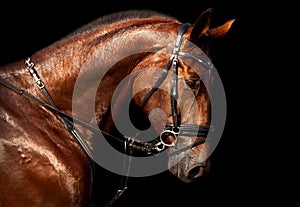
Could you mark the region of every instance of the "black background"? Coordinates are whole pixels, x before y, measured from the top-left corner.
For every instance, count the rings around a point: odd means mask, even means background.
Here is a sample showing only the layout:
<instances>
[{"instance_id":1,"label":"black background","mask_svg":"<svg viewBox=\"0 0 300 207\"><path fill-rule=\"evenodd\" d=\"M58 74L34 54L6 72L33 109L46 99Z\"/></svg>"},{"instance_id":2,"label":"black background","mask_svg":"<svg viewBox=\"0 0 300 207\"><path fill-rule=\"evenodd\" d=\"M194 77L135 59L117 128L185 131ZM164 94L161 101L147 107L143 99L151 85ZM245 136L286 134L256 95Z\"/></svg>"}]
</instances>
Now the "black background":
<instances>
[{"instance_id":1,"label":"black background","mask_svg":"<svg viewBox=\"0 0 300 207\"><path fill-rule=\"evenodd\" d=\"M177 18L183 22L193 23L201 12L210 7L214 8L212 24L216 25L221 24L230 19L236 19L230 31L225 37L214 44L216 58L214 64L218 70L225 89L227 102L227 119L223 135L220 142L212 155L211 171L208 175L193 183L183 183L168 172L144 178L128 178L128 189L122 197L113 206L201 206L230 205L239 206L278 203L282 198L282 188L280 188L278 178L274 179L275 173L282 170L279 162L273 163L274 156L267 148L261 146L270 137L275 140L277 136L265 135L265 130L271 133L271 129L266 127L266 121L273 113L270 108L274 105L262 100L273 95L274 91L272 87L274 79L269 76L264 76L270 69L274 70L274 66L270 64L268 57L272 56L274 37L286 25L280 16L274 8L274 4L265 6L253 1L215 0L194 0L172 1L168 0L104 2L100 1L79 1L67 3L50 1L49 2L41 1L33 4L25 3L5 2L5 5L1 5L1 20L0 65L24 59L33 53L51 44L81 26L103 15L130 9L150 9L165 13ZM110 200L120 184L121 177L103 169L98 169L101 174L97 174L94 201L97 206L102 206ZM274 64L280 67L281 60ZM258 92L264 98L257 98ZM274 32L267 32L274 28ZM276 60L276 55L271 58ZM295 195L293 190L291 197Z\"/></svg>"}]
</instances>

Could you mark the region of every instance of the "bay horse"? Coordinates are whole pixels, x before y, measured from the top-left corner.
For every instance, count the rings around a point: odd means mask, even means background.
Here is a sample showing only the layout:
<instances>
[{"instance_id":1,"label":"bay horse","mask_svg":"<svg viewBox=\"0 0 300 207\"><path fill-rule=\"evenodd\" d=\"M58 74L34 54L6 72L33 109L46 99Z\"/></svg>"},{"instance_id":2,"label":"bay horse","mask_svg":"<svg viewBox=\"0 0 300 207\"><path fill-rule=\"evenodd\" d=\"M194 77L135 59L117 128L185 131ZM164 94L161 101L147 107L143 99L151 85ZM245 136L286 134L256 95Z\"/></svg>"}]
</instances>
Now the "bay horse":
<instances>
[{"instance_id":1,"label":"bay horse","mask_svg":"<svg viewBox=\"0 0 300 207\"><path fill-rule=\"evenodd\" d=\"M205 55L210 56L208 40L224 36L229 30L234 19L214 28L210 28L212 9L206 9L193 24L184 24L175 18L152 11L141 10L120 12L102 17L88 24L49 46L33 54L30 58L7 64L0 68L0 98L1 102L0 125L0 206L54 206L90 206L93 182L94 163L102 162L103 156L99 158L96 138L97 130L105 135L103 140L115 147L118 152L125 148L124 154L131 152L128 157L133 159L154 157L153 154L165 153L170 156L168 160L168 169L181 180L188 183L207 173L209 169L209 143L202 140L209 134L211 118L211 109L208 88L200 76L213 66ZM128 127L127 112L130 120L138 131L151 130L151 137L159 137L153 141L139 141L145 134L131 134L124 136L120 125L125 124L124 130ZM145 170L129 176L141 176L148 172L152 173L151 168ZM120 146L109 138L122 138ZM108 164L114 163L114 157L105 158ZM184 58L197 62L187 64ZM195 50L196 54L189 52Z\"/></svg>"}]
</instances>

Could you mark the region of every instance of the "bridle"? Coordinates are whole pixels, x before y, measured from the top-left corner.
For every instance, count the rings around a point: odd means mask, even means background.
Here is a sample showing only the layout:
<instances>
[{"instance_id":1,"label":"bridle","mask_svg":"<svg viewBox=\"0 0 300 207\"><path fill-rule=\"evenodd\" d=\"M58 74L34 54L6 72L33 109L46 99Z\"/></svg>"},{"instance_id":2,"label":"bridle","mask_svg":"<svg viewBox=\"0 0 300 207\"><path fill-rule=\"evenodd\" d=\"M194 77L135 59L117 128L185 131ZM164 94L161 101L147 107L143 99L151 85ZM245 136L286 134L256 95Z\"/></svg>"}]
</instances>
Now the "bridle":
<instances>
[{"instance_id":1,"label":"bridle","mask_svg":"<svg viewBox=\"0 0 300 207\"><path fill-rule=\"evenodd\" d=\"M172 74L170 84L170 91L171 109L173 124L165 124L164 129L159 136L161 145L163 150L166 147L172 147L176 146L177 140L179 135L185 136L202 137L206 138L210 130L212 130L212 126L197 125L189 124L181 124L179 121L179 116L177 112L178 86L178 57L183 56L195 60L204 66L204 68L210 71L213 67L213 65L204 62L200 59L191 54L180 51L180 47L182 42L183 36L186 32L190 25L186 23L181 26L181 27L177 35L176 41L170 58L160 77L157 81L154 86L146 96L141 106L143 108L146 104L149 99L162 83L166 79L169 69L172 68ZM192 145L179 150L176 154L191 148L199 145L205 142L205 140L196 142ZM170 143L166 141L166 138L170 136L173 137L173 141Z\"/></svg>"},{"instance_id":2,"label":"bridle","mask_svg":"<svg viewBox=\"0 0 300 207\"><path fill-rule=\"evenodd\" d=\"M66 129L75 139L80 145L86 154L93 160L93 155L83 138L82 134L77 129L74 124L74 123L78 124L96 134L100 133L113 138L127 145L132 149L145 152L149 155L160 153L168 147L174 147L177 142L178 136L202 137L206 138L208 134L212 129L212 126L197 125L189 124L180 124L177 112L178 84L178 57L183 56L194 60L201 64L210 71L213 67L213 65L205 62L191 54L179 51L183 37L189 26L187 22L180 27L173 50L169 60L161 75L142 103L141 108L143 108L153 94L159 87L166 78L170 68L172 68L172 74L170 84L170 94L173 123L164 125L164 129L161 133L158 139L155 139L150 142L142 142L134 137L126 137L128 136L118 137L114 136L87 123L65 113L59 110L58 108L47 91L45 86L39 77L32 62L31 63L29 57L25 62L30 73L35 80L37 85L42 91L50 104L47 103L37 98L23 90L9 83L0 77L0 83L10 89L19 94L24 96L34 102L59 115ZM203 140L195 142L191 145L184 147L173 152L168 156L173 156L187 150L202 144L205 142L205 138ZM165 138L172 136L175 140L171 143L167 142Z\"/></svg>"}]
</instances>

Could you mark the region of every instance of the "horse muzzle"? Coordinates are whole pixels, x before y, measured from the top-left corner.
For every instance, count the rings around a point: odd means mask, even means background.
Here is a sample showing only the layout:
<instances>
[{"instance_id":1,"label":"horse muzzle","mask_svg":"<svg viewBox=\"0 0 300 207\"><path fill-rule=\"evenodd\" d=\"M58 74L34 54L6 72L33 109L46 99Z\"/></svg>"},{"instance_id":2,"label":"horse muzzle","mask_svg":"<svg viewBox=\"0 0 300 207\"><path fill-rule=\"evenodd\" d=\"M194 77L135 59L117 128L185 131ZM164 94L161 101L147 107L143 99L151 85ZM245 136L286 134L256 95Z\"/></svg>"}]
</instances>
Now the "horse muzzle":
<instances>
[{"instance_id":1,"label":"horse muzzle","mask_svg":"<svg viewBox=\"0 0 300 207\"><path fill-rule=\"evenodd\" d=\"M209 143L205 143L201 145L176 155L169 157L168 166L169 171L174 175L184 182L189 183L205 175L209 172L210 168L210 160L208 156L209 147ZM169 155L173 150L177 150L174 148L169 150Z\"/></svg>"}]
</instances>

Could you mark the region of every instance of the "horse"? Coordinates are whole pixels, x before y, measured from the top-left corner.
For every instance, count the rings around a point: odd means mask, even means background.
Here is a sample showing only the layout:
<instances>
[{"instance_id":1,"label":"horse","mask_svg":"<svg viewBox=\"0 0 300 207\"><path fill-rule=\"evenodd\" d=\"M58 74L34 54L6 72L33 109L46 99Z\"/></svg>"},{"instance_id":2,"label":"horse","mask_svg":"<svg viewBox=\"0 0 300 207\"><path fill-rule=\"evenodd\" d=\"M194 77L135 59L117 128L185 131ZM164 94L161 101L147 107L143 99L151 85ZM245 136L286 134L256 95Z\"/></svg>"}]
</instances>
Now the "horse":
<instances>
[{"instance_id":1,"label":"horse","mask_svg":"<svg viewBox=\"0 0 300 207\"><path fill-rule=\"evenodd\" d=\"M115 13L101 17L82 27L50 45L34 53L30 58L0 66L0 98L1 102L0 129L0 206L90 206L93 191L94 169L95 161L101 164L103 157L111 152L102 153L106 148L99 150L97 143L100 138L97 134L103 134L99 144L112 148L116 154L127 155L126 159L146 159L162 154L167 155L167 169L185 183L189 183L209 172L209 143L204 141L211 128L211 104L207 85L202 79L203 73L207 74L212 65L209 60L210 53L208 40L223 37L229 30L234 20L229 20L215 28L210 28L212 9L206 9L193 24L183 23L173 17L153 11L143 10L133 10ZM142 176L150 170L146 168L143 172L137 171L128 176ZM114 157L106 158L109 170L113 164ZM158 170L149 173L155 173L165 168L165 164ZM133 126L138 132L126 129ZM188 63L183 59L191 59L193 63ZM152 134L146 140L142 138L148 134ZM196 51L194 55L187 51Z\"/></svg>"}]
</instances>

